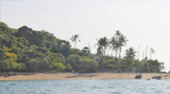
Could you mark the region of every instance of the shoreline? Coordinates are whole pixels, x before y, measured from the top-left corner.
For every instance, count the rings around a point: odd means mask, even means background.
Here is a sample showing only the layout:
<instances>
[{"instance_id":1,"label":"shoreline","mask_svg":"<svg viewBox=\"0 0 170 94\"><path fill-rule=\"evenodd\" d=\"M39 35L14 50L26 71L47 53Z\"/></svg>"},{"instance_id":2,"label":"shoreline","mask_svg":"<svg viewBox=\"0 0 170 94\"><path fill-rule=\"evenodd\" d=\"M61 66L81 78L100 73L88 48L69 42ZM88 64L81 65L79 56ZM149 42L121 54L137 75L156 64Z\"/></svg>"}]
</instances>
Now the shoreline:
<instances>
[{"instance_id":1,"label":"shoreline","mask_svg":"<svg viewBox=\"0 0 170 94\"><path fill-rule=\"evenodd\" d=\"M0 81L7 81L24 80L73 80L94 79L135 79L135 76L139 74L137 73L107 73L109 72L101 73L33 73L29 72L27 73L16 73L16 75L4 77L5 76L0 76ZM163 80L164 79L170 79L170 74L166 73L142 73L142 78L140 79L152 79L152 77L157 76L161 76Z\"/></svg>"}]
</instances>

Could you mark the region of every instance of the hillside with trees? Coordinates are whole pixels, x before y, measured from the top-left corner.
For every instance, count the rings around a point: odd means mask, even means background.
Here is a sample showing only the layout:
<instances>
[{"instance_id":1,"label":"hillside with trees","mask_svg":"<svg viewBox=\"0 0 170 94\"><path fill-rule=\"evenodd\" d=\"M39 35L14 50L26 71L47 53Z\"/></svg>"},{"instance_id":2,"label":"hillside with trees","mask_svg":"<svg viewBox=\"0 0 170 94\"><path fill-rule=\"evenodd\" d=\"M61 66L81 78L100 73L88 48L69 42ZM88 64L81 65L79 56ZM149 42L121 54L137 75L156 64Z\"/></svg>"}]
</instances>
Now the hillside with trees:
<instances>
[{"instance_id":1,"label":"hillside with trees","mask_svg":"<svg viewBox=\"0 0 170 94\"><path fill-rule=\"evenodd\" d=\"M158 60L152 60L152 56L154 52L153 47L151 50L150 59L146 58L139 60L135 58L136 52L133 47L127 49L125 53L126 53L124 57L121 57L122 49L126 44L128 40L120 31L116 31L115 35L110 39L106 37L100 38L97 42L97 53L95 54L90 51L89 47L84 47L81 51L81 49L76 48L77 42L79 42L79 36L80 35L76 34L71 37L71 41L74 42L74 48L71 48L70 42L68 41L56 38L54 35L46 31L37 31L30 28L26 26L23 26L17 29L10 28L4 23L0 22L0 72L12 72L10 71L17 72L158 72L162 69L161 64ZM106 54L107 49L110 49L111 55Z\"/></svg>"}]
</instances>

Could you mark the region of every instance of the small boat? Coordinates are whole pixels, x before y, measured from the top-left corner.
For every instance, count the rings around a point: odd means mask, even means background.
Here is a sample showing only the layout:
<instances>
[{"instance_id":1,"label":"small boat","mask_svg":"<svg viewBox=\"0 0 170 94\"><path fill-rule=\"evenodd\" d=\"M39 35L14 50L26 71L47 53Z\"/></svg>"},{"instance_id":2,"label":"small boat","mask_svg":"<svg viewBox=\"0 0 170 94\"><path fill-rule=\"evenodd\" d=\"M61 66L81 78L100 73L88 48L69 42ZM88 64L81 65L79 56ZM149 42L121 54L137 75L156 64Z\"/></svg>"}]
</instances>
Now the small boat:
<instances>
[{"instance_id":1,"label":"small boat","mask_svg":"<svg viewBox=\"0 0 170 94\"><path fill-rule=\"evenodd\" d=\"M142 75L140 74L138 75L137 76L136 74L135 79L141 79Z\"/></svg>"}]
</instances>

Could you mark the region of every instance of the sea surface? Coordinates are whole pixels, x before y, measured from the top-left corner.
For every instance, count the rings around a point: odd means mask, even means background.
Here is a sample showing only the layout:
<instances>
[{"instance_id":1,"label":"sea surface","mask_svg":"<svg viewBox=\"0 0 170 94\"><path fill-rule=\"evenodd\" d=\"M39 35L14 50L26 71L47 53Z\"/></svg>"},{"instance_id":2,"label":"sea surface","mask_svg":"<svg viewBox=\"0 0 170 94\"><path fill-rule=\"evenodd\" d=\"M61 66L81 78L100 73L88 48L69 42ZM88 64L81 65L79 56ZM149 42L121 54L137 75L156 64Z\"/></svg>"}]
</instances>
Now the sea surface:
<instances>
[{"instance_id":1,"label":"sea surface","mask_svg":"<svg viewBox=\"0 0 170 94\"><path fill-rule=\"evenodd\" d=\"M131 79L121 80L117 80L113 79L115 80L49 80L21 81L0 81L0 94L170 94L170 80L139 80Z\"/></svg>"}]
</instances>

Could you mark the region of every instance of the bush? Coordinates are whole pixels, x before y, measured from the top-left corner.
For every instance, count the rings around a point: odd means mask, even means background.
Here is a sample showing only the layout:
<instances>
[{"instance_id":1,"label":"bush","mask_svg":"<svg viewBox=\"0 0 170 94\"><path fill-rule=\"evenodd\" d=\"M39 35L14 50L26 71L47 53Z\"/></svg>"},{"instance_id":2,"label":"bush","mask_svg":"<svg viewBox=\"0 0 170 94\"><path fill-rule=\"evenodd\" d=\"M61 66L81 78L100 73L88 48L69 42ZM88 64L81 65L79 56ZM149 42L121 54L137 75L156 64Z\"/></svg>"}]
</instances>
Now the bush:
<instances>
[{"instance_id":1,"label":"bush","mask_svg":"<svg viewBox=\"0 0 170 94\"><path fill-rule=\"evenodd\" d=\"M78 68L79 72L96 72L98 69L99 63L98 65L97 61L94 60L87 57L81 57L80 62L78 65Z\"/></svg>"}]
</instances>

